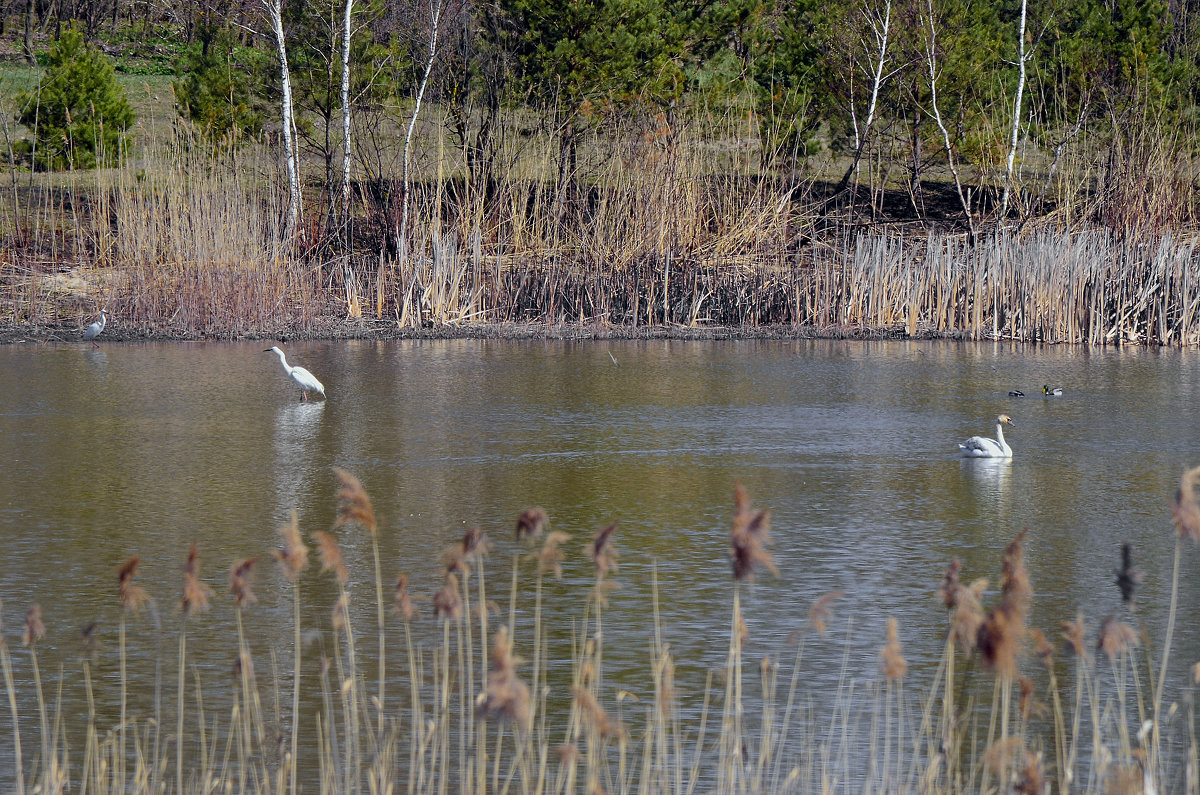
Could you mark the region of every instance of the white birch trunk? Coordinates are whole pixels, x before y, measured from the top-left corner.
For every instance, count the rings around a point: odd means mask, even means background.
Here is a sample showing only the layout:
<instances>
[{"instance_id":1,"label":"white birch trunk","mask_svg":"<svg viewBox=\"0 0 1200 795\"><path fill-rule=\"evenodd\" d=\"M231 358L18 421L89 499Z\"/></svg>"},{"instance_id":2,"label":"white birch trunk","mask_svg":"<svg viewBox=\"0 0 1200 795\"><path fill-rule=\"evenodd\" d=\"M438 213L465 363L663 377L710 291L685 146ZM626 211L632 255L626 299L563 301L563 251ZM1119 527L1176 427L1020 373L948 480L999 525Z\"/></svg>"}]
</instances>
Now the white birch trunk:
<instances>
[{"instance_id":1,"label":"white birch trunk","mask_svg":"<svg viewBox=\"0 0 1200 795\"><path fill-rule=\"evenodd\" d=\"M932 0L927 0L927 16L928 34L926 41L926 59L928 68L931 94L932 116L942 136L944 149L948 160L948 166L952 174L959 199L967 219L970 230L974 233L974 224L969 205L964 195L959 173L956 166L950 136L940 112L937 90L938 81L936 35L936 23Z\"/></svg>"},{"instance_id":2,"label":"white birch trunk","mask_svg":"<svg viewBox=\"0 0 1200 795\"><path fill-rule=\"evenodd\" d=\"M854 120L855 150L853 161L841 182L841 187L848 185L851 178L857 173L862 156L869 141L869 134L873 123L879 95L883 86L890 74L885 74L890 36L890 22L891 0L885 0L882 20L872 11L865 12L875 40L874 44L878 59L871 65L871 91L860 135L853 100L851 102L851 113Z\"/></svg>"},{"instance_id":3,"label":"white birch trunk","mask_svg":"<svg viewBox=\"0 0 1200 795\"><path fill-rule=\"evenodd\" d=\"M1005 182L1000 211L1000 220L1006 217L1012 185L1012 179L1022 111L1023 92L1026 79L1026 63L1028 59L1025 48L1026 23L1027 15L1027 0L1022 0L1019 24L1018 49L1018 83L1014 103L1009 152L1007 156Z\"/></svg>"},{"instance_id":4,"label":"white birch trunk","mask_svg":"<svg viewBox=\"0 0 1200 795\"><path fill-rule=\"evenodd\" d=\"M343 219L348 219L350 214L351 168L352 150L350 96L350 55L352 30L351 23L354 1L345 0L343 24L341 97L342 109L343 157L342 192L342 205Z\"/></svg>"},{"instance_id":5,"label":"white birch trunk","mask_svg":"<svg viewBox=\"0 0 1200 795\"><path fill-rule=\"evenodd\" d=\"M270 19L276 43L280 66L281 90L281 123L285 154L289 192L289 202L284 237L285 241L291 241L297 231L301 209L301 193L297 153L294 134L293 106L285 39L282 22L282 0L263 0L264 7Z\"/></svg>"},{"instance_id":6,"label":"white birch trunk","mask_svg":"<svg viewBox=\"0 0 1200 795\"><path fill-rule=\"evenodd\" d=\"M429 53L425 71L419 87L412 116L406 134L403 159L403 197L401 217L397 231L397 252L402 251L407 223L407 213L409 202L409 182L411 142L423 98L436 56L440 18L442 11L442 0L435 0L432 10L432 26Z\"/></svg>"}]
</instances>

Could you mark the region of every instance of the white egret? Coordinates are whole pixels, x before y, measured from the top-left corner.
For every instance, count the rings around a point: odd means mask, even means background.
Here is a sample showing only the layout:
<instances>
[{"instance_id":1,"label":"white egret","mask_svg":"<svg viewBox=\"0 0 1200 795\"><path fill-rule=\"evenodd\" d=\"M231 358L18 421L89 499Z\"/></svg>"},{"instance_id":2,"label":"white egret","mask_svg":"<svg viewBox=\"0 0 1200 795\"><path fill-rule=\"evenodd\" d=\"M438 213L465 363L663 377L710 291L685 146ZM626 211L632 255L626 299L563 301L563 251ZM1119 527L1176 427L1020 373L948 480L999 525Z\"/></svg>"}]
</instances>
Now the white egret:
<instances>
[{"instance_id":1,"label":"white egret","mask_svg":"<svg viewBox=\"0 0 1200 795\"><path fill-rule=\"evenodd\" d=\"M1043 394L1047 396L1062 396L1063 392L1062 388L1056 387L1051 389L1048 385L1044 385L1043 390Z\"/></svg>"},{"instance_id":2,"label":"white egret","mask_svg":"<svg viewBox=\"0 0 1200 795\"><path fill-rule=\"evenodd\" d=\"M1005 441L1002 429L1005 424L1015 427L1007 413L997 416L996 439L979 436L974 436L959 444L960 453L963 457L984 458L1012 458L1012 450Z\"/></svg>"},{"instance_id":3,"label":"white egret","mask_svg":"<svg viewBox=\"0 0 1200 795\"><path fill-rule=\"evenodd\" d=\"M100 320L91 323L85 330L83 334L83 340L88 341L92 341L94 347L98 347L94 341L101 333L105 329L107 310L102 308Z\"/></svg>"},{"instance_id":4,"label":"white egret","mask_svg":"<svg viewBox=\"0 0 1200 795\"><path fill-rule=\"evenodd\" d=\"M302 390L302 400L308 401L308 391L317 391L325 398L325 391L321 382L309 371L303 367L297 366L288 366L284 352L274 345L263 352L272 352L278 355L282 366L285 372Z\"/></svg>"}]
</instances>

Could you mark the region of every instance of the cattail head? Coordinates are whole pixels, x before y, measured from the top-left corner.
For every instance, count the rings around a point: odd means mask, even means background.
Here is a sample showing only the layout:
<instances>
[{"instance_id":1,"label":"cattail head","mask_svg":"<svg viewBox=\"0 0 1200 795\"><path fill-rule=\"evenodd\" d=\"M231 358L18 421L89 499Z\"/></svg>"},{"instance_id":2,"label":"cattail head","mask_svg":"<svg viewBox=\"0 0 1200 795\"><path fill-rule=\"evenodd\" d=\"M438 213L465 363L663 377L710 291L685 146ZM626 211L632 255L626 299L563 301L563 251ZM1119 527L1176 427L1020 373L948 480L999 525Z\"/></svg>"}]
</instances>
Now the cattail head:
<instances>
[{"instance_id":1,"label":"cattail head","mask_svg":"<svg viewBox=\"0 0 1200 795\"><path fill-rule=\"evenodd\" d=\"M34 644L42 639L45 633L45 627L43 619L42 610L39 604L35 603L28 610L26 615L22 640L24 645L29 646Z\"/></svg>"},{"instance_id":2,"label":"cattail head","mask_svg":"<svg viewBox=\"0 0 1200 795\"><path fill-rule=\"evenodd\" d=\"M1033 593L1032 587L1024 561L1023 543L1028 531L1023 530L1006 547L1002 562L1001 585L1001 602L1007 605L1009 610L1022 622L1026 616Z\"/></svg>"},{"instance_id":3,"label":"cattail head","mask_svg":"<svg viewBox=\"0 0 1200 795\"><path fill-rule=\"evenodd\" d=\"M436 617L442 620L451 621L457 621L462 616L462 605L457 578L453 572L447 571L444 585L435 594L433 600Z\"/></svg>"},{"instance_id":4,"label":"cattail head","mask_svg":"<svg viewBox=\"0 0 1200 795\"><path fill-rule=\"evenodd\" d=\"M202 612L208 609L211 592L211 588L199 578L199 557L197 544L193 542L191 546L183 569L184 575L181 602L181 608L185 618L190 617L193 613Z\"/></svg>"},{"instance_id":5,"label":"cattail head","mask_svg":"<svg viewBox=\"0 0 1200 795\"><path fill-rule=\"evenodd\" d=\"M1102 624L1098 637L1097 648L1102 651L1111 661L1121 655L1128 649L1138 645L1138 637L1136 631L1129 625L1110 615Z\"/></svg>"},{"instance_id":6,"label":"cattail head","mask_svg":"<svg viewBox=\"0 0 1200 795\"><path fill-rule=\"evenodd\" d=\"M610 570L615 571L617 567L617 552L612 544L612 538L618 528L615 522L597 530L593 540L586 548L587 554L594 561L596 580L603 580Z\"/></svg>"},{"instance_id":7,"label":"cattail head","mask_svg":"<svg viewBox=\"0 0 1200 795\"><path fill-rule=\"evenodd\" d=\"M252 558L243 560L236 560L232 566L230 576L230 590L233 595L238 607L253 603L257 600L251 588L251 578L253 568L259 558Z\"/></svg>"},{"instance_id":8,"label":"cattail head","mask_svg":"<svg viewBox=\"0 0 1200 795\"><path fill-rule=\"evenodd\" d=\"M983 763L995 778L1007 783L1016 791L1031 795L1043 793L1044 783L1040 756L1026 749L1020 737L1009 737L998 741L986 749L983 756Z\"/></svg>"},{"instance_id":9,"label":"cattail head","mask_svg":"<svg viewBox=\"0 0 1200 795\"><path fill-rule=\"evenodd\" d=\"M532 702L528 686L516 675L516 667L520 660L512 654L512 644L506 627L501 627L494 637L486 688L477 700L477 712L483 718L491 717L514 724L523 736L527 736L532 722Z\"/></svg>"},{"instance_id":10,"label":"cattail head","mask_svg":"<svg viewBox=\"0 0 1200 795\"><path fill-rule=\"evenodd\" d=\"M546 512L538 506L524 509L518 517L516 524L516 535L518 539L533 538L539 536L547 529L549 520Z\"/></svg>"},{"instance_id":11,"label":"cattail head","mask_svg":"<svg viewBox=\"0 0 1200 795\"><path fill-rule=\"evenodd\" d=\"M336 601L331 614L331 625L335 632L345 631L348 629L349 595L343 590Z\"/></svg>"},{"instance_id":12,"label":"cattail head","mask_svg":"<svg viewBox=\"0 0 1200 795\"><path fill-rule=\"evenodd\" d=\"M560 531L552 531L547 534L541 550L538 554L538 571L539 575L549 571L553 573L556 579L561 580L562 576L562 562L565 556L560 546L572 537L568 534Z\"/></svg>"},{"instance_id":13,"label":"cattail head","mask_svg":"<svg viewBox=\"0 0 1200 795\"><path fill-rule=\"evenodd\" d=\"M316 531L313 535L317 543L318 554L321 561L321 573L332 571L339 584L345 585L348 580L348 570L345 564L337 539L333 534L322 531Z\"/></svg>"},{"instance_id":14,"label":"cattail head","mask_svg":"<svg viewBox=\"0 0 1200 795\"><path fill-rule=\"evenodd\" d=\"M961 559L954 557L944 573L943 584L939 587L938 594L948 609L955 607L957 592L960 587L960 575L962 567Z\"/></svg>"},{"instance_id":15,"label":"cattail head","mask_svg":"<svg viewBox=\"0 0 1200 795\"><path fill-rule=\"evenodd\" d=\"M753 579L755 566L762 566L777 574L772 555L766 550L765 545L770 542L769 511L751 509L748 493L739 480L735 485L735 512L731 529L731 542L730 555L734 579Z\"/></svg>"},{"instance_id":16,"label":"cattail head","mask_svg":"<svg viewBox=\"0 0 1200 795\"><path fill-rule=\"evenodd\" d=\"M982 654L985 664L1003 677L1011 680L1017 673L1017 653L1025 632L1025 619L1033 592L1024 563L1023 543L1025 535L1023 530L1006 548L1002 563L1001 594L999 602L988 614L979 628L975 644Z\"/></svg>"},{"instance_id":17,"label":"cattail head","mask_svg":"<svg viewBox=\"0 0 1200 795\"><path fill-rule=\"evenodd\" d=\"M880 653L881 669L886 679L890 682L901 680L905 675L907 668L907 664L902 652L902 648L898 635L898 621L893 617L888 617L886 642Z\"/></svg>"},{"instance_id":18,"label":"cattail head","mask_svg":"<svg viewBox=\"0 0 1200 795\"><path fill-rule=\"evenodd\" d=\"M98 626L97 622L93 621L80 630L80 638L84 649L90 654L94 653L97 645L96 631Z\"/></svg>"},{"instance_id":19,"label":"cattail head","mask_svg":"<svg viewBox=\"0 0 1200 795\"><path fill-rule=\"evenodd\" d=\"M119 595L123 608L136 612L146 605L149 599L148 595L144 588L133 583L133 579L136 574L140 561L139 555L135 555L118 569L119 587Z\"/></svg>"},{"instance_id":20,"label":"cattail head","mask_svg":"<svg viewBox=\"0 0 1200 795\"><path fill-rule=\"evenodd\" d=\"M377 523L372 503L361 483L355 476L340 468L334 468L340 486L337 496L338 505L335 527L357 524L363 527L374 537L377 532Z\"/></svg>"},{"instance_id":21,"label":"cattail head","mask_svg":"<svg viewBox=\"0 0 1200 795\"><path fill-rule=\"evenodd\" d=\"M950 635L955 643L965 652L969 653L976 647L979 631L985 619L982 603L982 595L988 584L987 578L982 578L967 586L957 585L953 591Z\"/></svg>"},{"instance_id":22,"label":"cattail head","mask_svg":"<svg viewBox=\"0 0 1200 795\"><path fill-rule=\"evenodd\" d=\"M288 581L294 583L299 575L308 564L308 549L302 540L299 532L297 512L293 509L289 521L277 530L283 540L284 545L273 553L275 558Z\"/></svg>"},{"instance_id":23,"label":"cattail head","mask_svg":"<svg viewBox=\"0 0 1200 795\"><path fill-rule=\"evenodd\" d=\"M408 575L402 573L397 578L394 590L394 612L402 616L406 622L411 621L416 612L412 602L412 598L408 591Z\"/></svg>"},{"instance_id":24,"label":"cattail head","mask_svg":"<svg viewBox=\"0 0 1200 795\"><path fill-rule=\"evenodd\" d=\"M464 558L474 561L478 561L490 551L492 545L485 532L480 527L470 527L465 533L460 543L462 547Z\"/></svg>"},{"instance_id":25,"label":"cattail head","mask_svg":"<svg viewBox=\"0 0 1200 795\"><path fill-rule=\"evenodd\" d=\"M1039 630L1031 630L1029 634L1033 642L1035 653L1045 669L1049 671L1053 669L1054 657L1054 649L1053 645L1047 638L1044 633Z\"/></svg>"},{"instance_id":26,"label":"cattail head","mask_svg":"<svg viewBox=\"0 0 1200 795\"><path fill-rule=\"evenodd\" d=\"M1133 609L1133 602L1136 589L1141 581L1141 573L1133 566L1132 555L1132 545L1126 541L1122 546L1122 561L1121 566L1116 572L1116 583L1119 589L1123 601Z\"/></svg>"}]
</instances>

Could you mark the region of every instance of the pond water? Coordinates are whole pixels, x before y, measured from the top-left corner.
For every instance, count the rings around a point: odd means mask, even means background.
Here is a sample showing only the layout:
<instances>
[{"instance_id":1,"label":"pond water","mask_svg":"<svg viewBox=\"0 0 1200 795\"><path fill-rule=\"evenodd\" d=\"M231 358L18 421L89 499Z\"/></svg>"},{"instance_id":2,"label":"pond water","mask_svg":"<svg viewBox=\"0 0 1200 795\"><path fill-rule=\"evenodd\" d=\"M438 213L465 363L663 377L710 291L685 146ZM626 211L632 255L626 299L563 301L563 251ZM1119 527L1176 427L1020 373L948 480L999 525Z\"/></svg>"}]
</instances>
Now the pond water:
<instances>
[{"instance_id":1,"label":"pond water","mask_svg":"<svg viewBox=\"0 0 1200 795\"><path fill-rule=\"evenodd\" d=\"M1162 638L1175 540L1167 504L1184 469L1200 463L1200 355L1193 351L938 342L760 341L529 342L449 341L295 343L282 347L326 384L328 400L305 403L262 342L0 346L0 589L24 719L36 714L19 632L25 609L36 601L45 611L44 676L62 681L67 715L86 705L77 680L81 628L97 621L98 650L92 652L102 714L116 710L117 567L135 553L153 606L130 620L130 664L140 711L150 710L157 669L177 632L181 564L194 540L215 593L213 610L194 620L193 662L216 694L229 685L233 609L225 578L233 559L269 554L279 544L276 530L295 508L303 533L330 529L335 513L335 465L358 475L378 511L385 580L407 571L415 593L429 595L440 585L440 554L471 526L482 527L496 543L486 570L503 619L507 614L516 515L528 506L544 506L555 529L570 533L562 582L547 588L551 666L565 658L594 575L582 548L598 527L616 521L619 567L605 616L605 675L615 688L645 686L654 574L661 624L678 662L680 687L701 688L706 674L725 663L732 596L728 552L734 483L743 482L755 507L770 509L777 577L763 571L743 596L750 659L785 654L816 599L839 590L830 637L805 651L812 685L836 689L844 674L874 680L887 617L897 617L912 677L930 679L940 656L946 617L935 592L952 557L964 560L964 579L999 578L1001 551L1018 532L1027 530L1027 563L1035 592L1031 624L1057 639L1059 623L1083 611L1093 629L1108 615L1128 617L1113 581L1122 542L1131 542L1142 577L1137 616L1154 640ZM290 671L291 590L264 557L246 620L255 653ZM1200 554L1184 554L1172 683L1200 658ZM363 532L341 533L360 627L370 627L374 600L370 542ZM975 434L992 435L999 412L1012 416L1012 462L959 460L955 443ZM335 589L313 568L300 579L306 626L327 630ZM428 600L419 603L418 638L437 635ZM1062 397L1042 398L1043 383L1064 388Z\"/></svg>"}]
</instances>

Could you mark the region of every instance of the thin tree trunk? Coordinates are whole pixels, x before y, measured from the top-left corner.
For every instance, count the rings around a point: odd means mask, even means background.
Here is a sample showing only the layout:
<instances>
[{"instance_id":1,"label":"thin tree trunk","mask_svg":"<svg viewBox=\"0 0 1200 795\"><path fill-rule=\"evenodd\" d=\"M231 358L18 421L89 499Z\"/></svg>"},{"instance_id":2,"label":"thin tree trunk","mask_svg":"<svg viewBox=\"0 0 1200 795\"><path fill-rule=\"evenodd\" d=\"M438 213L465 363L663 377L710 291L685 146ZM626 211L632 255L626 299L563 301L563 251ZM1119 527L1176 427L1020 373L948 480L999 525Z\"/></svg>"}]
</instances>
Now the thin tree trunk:
<instances>
[{"instance_id":1,"label":"thin tree trunk","mask_svg":"<svg viewBox=\"0 0 1200 795\"><path fill-rule=\"evenodd\" d=\"M926 43L926 59L930 78L932 116L942 136L943 145L959 199L967 220L970 231L974 233L974 223L970 208L963 191L960 177L955 161L949 133L942 118L938 102L937 86L938 82L937 75L936 25L932 0L927 0L927 22L929 31Z\"/></svg>"},{"instance_id":2,"label":"thin tree trunk","mask_svg":"<svg viewBox=\"0 0 1200 795\"><path fill-rule=\"evenodd\" d=\"M875 37L875 44L878 50L878 59L874 66L871 93L861 135L856 134L856 145L852 163L840 182L838 190L844 190L851 178L856 174L862 157L869 140L869 133L874 120L879 94L883 84L889 75L884 75L889 43L891 0L886 0L884 7L884 15L882 21L868 12L868 20Z\"/></svg>"},{"instance_id":3,"label":"thin tree trunk","mask_svg":"<svg viewBox=\"0 0 1200 795\"><path fill-rule=\"evenodd\" d=\"M413 112L406 134L403 161L403 195L401 215L397 232L397 251L402 252L407 229L407 212L409 204L409 179L411 142L424 94L436 57L440 17L442 10L442 0L434 0L432 12L432 25L429 54L423 77L420 84Z\"/></svg>"},{"instance_id":4,"label":"thin tree trunk","mask_svg":"<svg viewBox=\"0 0 1200 795\"><path fill-rule=\"evenodd\" d=\"M1007 156L1006 167L1005 184L1001 203L1000 220L1006 216L1011 192L1013 171L1017 146L1022 109L1023 92L1026 79L1026 63L1028 59L1025 48L1025 39L1027 12L1027 0L1022 0L1019 22L1018 41L1018 82L1014 104L1009 151Z\"/></svg>"},{"instance_id":5,"label":"thin tree trunk","mask_svg":"<svg viewBox=\"0 0 1200 795\"><path fill-rule=\"evenodd\" d=\"M296 233L299 223L301 208L301 190L299 180L299 172L294 135L293 105L285 38L282 23L282 0L263 0L264 7L270 19L276 42L280 66L281 92L281 123L285 154L289 192L289 201L287 219L284 234L284 240L290 242Z\"/></svg>"},{"instance_id":6,"label":"thin tree trunk","mask_svg":"<svg viewBox=\"0 0 1200 795\"><path fill-rule=\"evenodd\" d=\"M348 236L349 231L352 145L351 131L350 84L350 61L352 26L352 15L354 0L345 0L343 24L341 92L343 147L342 182L342 218L344 233Z\"/></svg>"},{"instance_id":7,"label":"thin tree trunk","mask_svg":"<svg viewBox=\"0 0 1200 795\"><path fill-rule=\"evenodd\" d=\"M27 62L31 65L37 65L36 56L33 49L34 0L26 0L25 9L25 22L24 31L23 54Z\"/></svg>"}]
</instances>

